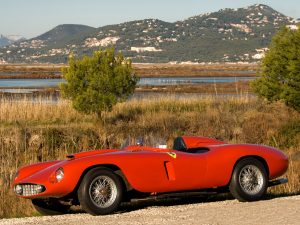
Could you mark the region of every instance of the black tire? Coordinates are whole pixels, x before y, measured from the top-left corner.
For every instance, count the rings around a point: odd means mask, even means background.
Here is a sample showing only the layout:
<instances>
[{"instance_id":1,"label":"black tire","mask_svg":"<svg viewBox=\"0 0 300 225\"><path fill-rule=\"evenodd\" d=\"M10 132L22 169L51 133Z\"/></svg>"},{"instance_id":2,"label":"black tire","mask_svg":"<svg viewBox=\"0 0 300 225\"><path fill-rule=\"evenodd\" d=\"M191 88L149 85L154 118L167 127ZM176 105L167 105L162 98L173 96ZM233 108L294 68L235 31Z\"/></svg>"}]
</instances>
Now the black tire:
<instances>
[{"instance_id":1,"label":"black tire","mask_svg":"<svg viewBox=\"0 0 300 225\"><path fill-rule=\"evenodd\" d=\"M63 205L59 200L53 199L32 199L32 203L34 207L40 214L45 215L59 215L66 214L68 213L71 206L72 205Z\"/></svg>"},{"instance_id":2,"label":"black tire","mask_svg":"<svg viewBox=\"0 0 300 225\"><path fill-rule=\"evenodd\" d=\"M119 176L111 170L106 168L95 168L88 172L84 177L79 187L78 192L78 198L82 209L88 213L94 215L103 215L111 213L116 211L122 201L124 189L124 185L122 180L120 176ZM102 198L103 202L100 200ZM100 205L103 203L105 205Z\"/></svg>"},{"instance_id":3,"label":"black tire","mask_svg":"<svg viewBox=\"0 0 300 225\"><path fill-rule=\"evenodd\" d=\"M252 157L250 157L241 160L235 167L232 176L231 181L229 187L231 194L237 199L242 202L249 201L256 201L262 199L266 193L268 186L268 177L266 169L262 162Z\"/></svg>"}]
</instances>

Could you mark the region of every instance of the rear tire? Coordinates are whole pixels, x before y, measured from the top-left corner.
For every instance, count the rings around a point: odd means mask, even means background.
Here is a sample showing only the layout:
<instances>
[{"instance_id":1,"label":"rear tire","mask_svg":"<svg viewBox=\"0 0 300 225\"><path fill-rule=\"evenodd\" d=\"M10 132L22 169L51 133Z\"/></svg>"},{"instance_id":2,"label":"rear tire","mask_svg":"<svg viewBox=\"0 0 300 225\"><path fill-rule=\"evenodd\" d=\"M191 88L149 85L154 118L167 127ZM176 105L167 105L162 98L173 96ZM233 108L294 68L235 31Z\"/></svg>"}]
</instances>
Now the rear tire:
<instances>
[{"instance_id":1,"label":"rear tire","mask_svg":"<svg viewBox=\"0 0 300 225\"><path fill-rule=\"evenodd\" d=\"M95 168L88 172L84 177L79 187L78 192L78 198L82 209L88 213L94 215L103 215L111 213L116 211L122 201L123 197L124 187L123 182L120 176L119 176L111 170L106 168Z\"/></svg>"},{"instance_id":2,"label":"rear tire","mask_svg":"<svg viewBox=\"0 0 300 225\"><path fill-rule=\"evenodd\" d=\"M268 177L266 169L264 165L258 160L252 157L250 157L241 160L235 167L232 176L231 181L229 187L231 194L237 199L242 202L249 201L256 201L262 199L266 193L268 186Z\"/></svg>"},{"instance_id":3,"label":"rear tire","mask_svg":"<svg viewBox=\"0 0 300 225\"><path fill-rule=\"evenodd\" d=\"M40 214L45 215L59 215L66 214L68 213L71 206L69 205L63 205L59 200L55 199L32 199L32 203L34 207Z\"/></svg>"}]
</instances>

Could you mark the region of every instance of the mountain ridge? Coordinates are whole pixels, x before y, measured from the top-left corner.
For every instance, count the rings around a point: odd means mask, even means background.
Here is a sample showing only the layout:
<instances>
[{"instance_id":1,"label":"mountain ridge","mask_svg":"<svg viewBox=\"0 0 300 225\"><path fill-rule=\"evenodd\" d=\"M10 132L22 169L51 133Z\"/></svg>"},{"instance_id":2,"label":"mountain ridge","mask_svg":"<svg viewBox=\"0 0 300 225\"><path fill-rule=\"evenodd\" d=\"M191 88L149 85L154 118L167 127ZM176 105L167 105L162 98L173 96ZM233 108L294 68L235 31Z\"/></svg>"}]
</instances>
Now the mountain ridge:
<instances>
[{"instance_id":1,"label":"mountain ridge","mask_svg":"<svg viewBox=\"0 0 300 225\"><path fill-rule=\"evenodd\" d=\"M25 38L19 35L4 35L0 34L0 47L12 44L12 43L24 40L26 40Z\"/></svg>"},{"instance_id":2,"label":"mountain ridge","mask_svg":"<svg viewBox=\"0 0 300 225\"><path fill-rule=\"evenodd\" d=\"M253 62L261 59L273 36L279 28L286 25L295 24L294 18L288 17L266 5L260 4L250 6L236 9L225 8L218 11L190 17L186 19L172 23L163 21L158 19L149 19L130 21L122 23L95 28L83 25L67 24L59 25L45 33L37 37L1 48L0 49L0 60L7 62L18 62L33 63L35 62L66 63L70 53L80 56L86 54L90 55L95 50L111 45L115 45L116 49L122 51L125 56L138 63L183 62Z\"/></svg>"}]
</instances>

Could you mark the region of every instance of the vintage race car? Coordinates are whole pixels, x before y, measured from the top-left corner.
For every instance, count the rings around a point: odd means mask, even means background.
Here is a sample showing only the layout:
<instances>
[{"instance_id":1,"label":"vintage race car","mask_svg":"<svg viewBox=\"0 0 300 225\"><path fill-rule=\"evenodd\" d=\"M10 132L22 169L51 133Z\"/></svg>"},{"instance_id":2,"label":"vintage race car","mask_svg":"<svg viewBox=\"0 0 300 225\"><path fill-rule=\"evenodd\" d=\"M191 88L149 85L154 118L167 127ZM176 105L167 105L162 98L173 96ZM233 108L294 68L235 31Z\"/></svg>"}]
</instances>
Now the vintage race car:
<instances>
[{"instance_id":1,"label":"vintage race car","mask_svg":"<svg viewBox=\"0 0 300 225\"><path fill-rule=\"evenodd\" d=\"M20 197L31 199L34 206L41 214L58 214L67 213L71 205L80 205L83 210L93 215L109 214L117 210L121 202L148 197L170 196L182 193L221 192L230 191L233 196L241 201L253 201L262 199L266 192L268 187L287 182L285 178L276 179L285 173L288 167L288 158L284 153L272 147L248 144L228 144L212 138L184 136L175 139L173 148L167 150L166 146L150 147L146 146L141 142L120 149L98 150L84 152L67 156L64 160L39 163L21 168L17 173L13 183L14 192Z\"/></svg>"}]
</instances>

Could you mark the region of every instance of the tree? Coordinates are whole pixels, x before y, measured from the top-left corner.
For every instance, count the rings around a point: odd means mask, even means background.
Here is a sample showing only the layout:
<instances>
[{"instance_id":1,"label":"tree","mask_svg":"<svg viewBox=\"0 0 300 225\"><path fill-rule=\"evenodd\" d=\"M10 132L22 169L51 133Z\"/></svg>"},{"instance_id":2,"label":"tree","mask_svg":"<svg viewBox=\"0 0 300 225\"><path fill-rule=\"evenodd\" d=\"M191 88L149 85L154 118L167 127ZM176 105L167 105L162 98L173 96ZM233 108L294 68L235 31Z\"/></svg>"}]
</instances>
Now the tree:
<instances>
[{"instance_id":1,"label":"tree","mask_svg":"<svg viewBox=\"0 0 300 225\"><path fill-rule=\"evenodd\" d=\"M294 28L286 27L282 28L274 37L270 46L270 49L263 60L260 71L258 72L259 78L253 81L251 85L255 93L271 102L281 100L285 102L285 104L295 109L300 112L300 28L298 25L298 30L295 26Z\"/></svg>"},{"instance_id":2,"label":"tree","mask_svg":"<svg viewBox=\"0 0 300 225\"><path fill-rule=\"evenodd\" d=\"M85 56L80 59L75 59L72 55L69 59L69 66L62 69L63 77L67 82L60 85L63 97L71 100L74 108L78 111L88 114L92 114L94 113L101 119L102 112L111 110L114 105L118 102L126 100L134 91L138 78L134 75L131 62L130 60L125 59L121 53L115 54L115 48L107 48L109 49L96 51L91 57Z\"/></svg>"}]
</instances>

